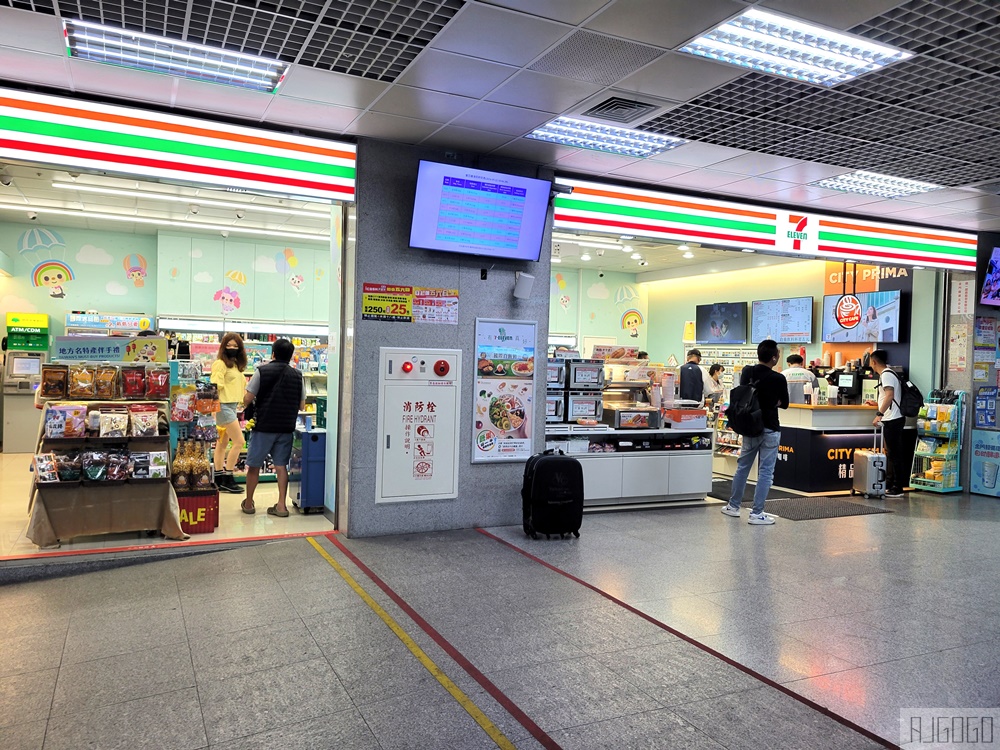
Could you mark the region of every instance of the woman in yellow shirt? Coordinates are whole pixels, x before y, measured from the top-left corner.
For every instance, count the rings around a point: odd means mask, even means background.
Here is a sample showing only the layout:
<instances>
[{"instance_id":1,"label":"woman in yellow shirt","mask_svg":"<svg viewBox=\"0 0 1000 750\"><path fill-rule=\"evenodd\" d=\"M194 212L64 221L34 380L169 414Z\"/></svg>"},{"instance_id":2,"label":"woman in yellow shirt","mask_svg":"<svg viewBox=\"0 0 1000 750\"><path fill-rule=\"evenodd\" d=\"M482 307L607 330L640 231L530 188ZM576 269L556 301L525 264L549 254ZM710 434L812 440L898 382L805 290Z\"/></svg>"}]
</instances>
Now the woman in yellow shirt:
<instances>
[{"instance_id":1,"label":"woman in yellow shirt","mask_svg":"<svg viewBox=\"0 0 1000 750\"><path fill-rule=\"evenodd\" d=\"M223 336L216 360L212 366L210 380L218 386L221 409L216 415L219 438L214 450L215 481L221 491L239 493L244 490L235 482L233 471L245 443L243 432L238 419L238 412L243 410L243 403L246 384L244 373L247 363L244 342L239 334L229 332ZM224 450L231 440L232 445L227 454Z\"/></svg>"}]
</instances>

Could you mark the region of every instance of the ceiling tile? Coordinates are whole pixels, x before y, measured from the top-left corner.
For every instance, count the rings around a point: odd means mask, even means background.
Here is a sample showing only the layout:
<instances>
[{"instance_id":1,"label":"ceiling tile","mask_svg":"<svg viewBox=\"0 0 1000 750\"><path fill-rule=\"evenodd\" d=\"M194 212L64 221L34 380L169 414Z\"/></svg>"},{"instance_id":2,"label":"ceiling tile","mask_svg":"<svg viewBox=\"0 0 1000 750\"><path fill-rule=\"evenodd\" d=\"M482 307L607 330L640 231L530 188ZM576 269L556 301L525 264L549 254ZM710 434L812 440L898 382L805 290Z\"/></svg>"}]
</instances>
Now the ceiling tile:
<instances>
[{"instance_id":1,"label":"ceiling tile","mask_svg":"<svg viewBox=\"0 0 1000 750\"><path fill-rule=\"evenodd\" d=\"M983 210L996 212L1000 207L1000 196L982 193L980 195L968 197L953 201L945 201L941 200L944 196L938 196L939 200L934 205L939 205L943 208L948 208L957 211L978 211ZM939 193L944 191L933 191Z\"/></svg>"},{"instance_id":2,"label":"ceiling tile","mask_svg":"<svg viewBox=\"0 0 1000 750\"><path fill-rule=\"evenodd\" d=\"M850 172L851 170L847 168L811 162L802 162L762 174L769 179L776 179L805 184Z\"/></svg>"},{"instance_id":3,"label":"ceiling tile","mask_svg":"<svg viewBox=\"0 0 1000 750\"><path fill-rule=\"evenodd\" d=\"M720 170L747 175L759 175L794 166L799 163L798 160L758 153L748 153L714 165Z\"/></svg>"},{"instance_id":4,"label":"ceiling tile","mask_svg":"<svg viewBox=\"0 0 1000 750\"><path fill-rule=\"evenodd\" d=\"M507 143L511 140L510 135L448 125L442 128L425 140L421 141L421 145L431 145L480 153L490 152Z\"/></svg>"},{"instance_id":5,"label":"ceiling tile","mask_svg":"<svg viewBox=\"0 0 1000 750\"><path fill-rule=\"evenodd\" d=\"M360 109L334 106L313 101L303 100L288 96L274 97L263 118L264 122L272 122L331 132L341 132L364 112Z\"/></svg>"},{"instance_id":6,"label":"ceiling tile","mask_svg":"<svg viewBox=\"0 0 1000 750\"><path fill-rule=\"evenodd\" d=\"M459 95L480 98L517 72L517 68L500 64L434 49L426 49L407 69L397 80L397 83Z\"/></svg>"},{"instance_id":7,"label":"ceiling tile","mask_svg":"<svg viewBox=\"0 0 1000 750\"><path fill-rule=\"evenodd\" d=\"M529 14L577 25L602 8L611 4L614 0L479 0L484 4L508 8Z\"/></svg>"},{"instance_id":8,"label":"ceiling tile","mask_svg":"<svg viewBox=\"0 0 1000 750\"><path fill-rule=\"evenodd\" d=\"M70 58L68 62L73 88L77 91L103 94L131 101L139 100L144 102L170 105L177 80L169 76L82 60L78 58Z\"/></svg>"},{"instance_id":9,"label":"ceiling tile","mask_svg":"<svg viewBox=\"0 0 1000 750\"><path fill-rule=\"evenodd\" d=\"M556 116L552 113L488 102L482 102L460 116L451 124L453 125L518 136L530 132L539 126L551 120Z\"/></svg>"},{"instance_id":10,"label":"ceiling tile","mask_svg":"<svg viewBox=\"0 0 1000 750\"><path fill-rule=\"evenodd\" d=\"M611 174L619 177L635 179L651 182L658 182L691 171L693 167L682 165L675 165L645 159L614 170Z\"/></svg>"},{"instance_id":11,"label":"ceiling tile","mask_svg":"<svg viewBox=\"0 0 1000 750\"><path fill-rule=\"evenodd\" d=\"M571 27L513 11L476 4L467 4L434 39L432 48L444 50L511 65L524 66L533 60L571 31Z\"/></svg>"},{"instance_id":12,"label":"ceiling tile","mask_svg":"<svg viewBox=\"0 0 1000 750\"><path fill-rule=\"evenodd\" d=\"M492 154L548 165L561 158L580 151L581 149L525 138L518 138L495 150Z\"/></svg>"},{"instance_id":13,"label":"ceiling tile","mask_svg":"<svg viewBox=\"0 0 1000 750\"><path fill-rule=\"evenodd\" d=\"M582 149L578 153L560 158L556 165L557 169L576 169L598 174L603 174L630 164L634 164L638 160L634 157L624 156L586 149Z\"/></svg>"},{"instance_id":14,"label":"ceiling tile","mask_svg":"<svg viewBox=\"0 0 1000 750\"><path fill-rule=\"evenodd\" d=\"M301 65L292 65L278 91L280 96L287 96L349 107L365 109L387 88L388 84L345 74L321 70Z\"/></svg>"},{"instance_id":15,"label":"ceiling tile","mask_svg":"<svg viewBox=\"0 0 1000 750\"><path fill-rule=\"evenodd\" d=\"M698 0L697 4L688 0L619 0L585 24L585 28L670 49L675 47L726 19L741 12L746 6L733 0Z\"/></svg>"},{"instance_id":16,"label":"ceiling tile","mask_svg":"<svg viewBox=\"0 0 1000 750\"><path fill-rule=\"evenodd\" d=\"M794 183L768 179L761 177L752 177L727 184L719 188L722 192L741 195L750 198L768 195L780 190L785 190L795 187Z\"/></svg>"},{"instance_id":17,"label":"ceiling tile","mask_svg":"<svg viewBox=\"0 0 1000 750\"><path fill-rule=\"evenodd\" d=\"M728 160L747 153L744 150L700 142L690 142L679 147L650 157L654 160L695 167L705 167Z\"/></svg>"},{"instance_id":18,"label":"ceiling tile","mask_svg":"<svg viewBox=\"0 0 1000 750\"><path fill-rule=\"evenodd\" d=\"M401 116L408 116L435 122L447 122L477 103L476 99L395 84L371 106L371 110Z\"/></svg>"},{"instance_id":19,"label":"ceiling tile","mask_svg":"<svg viewBox=\"0 0 1000 750\"><path fill-rule=\"evenodd\" d=\"M921 221L951 216L962 213L962 211L956 210L951 210L945 207L935 206L920 206L892 213L893 220L910 221Z\"/></svg>"},{"instance_id":20,"label":"ceiling tile","mask_svg":"<svg viewBox=\"0 0 1000 750\"><path fill-rule=\"evenodd\" d=\"M824 197L829 197L841 194L836 191L807 185L799 185L792 187L776 191L767 195L768 201L778 201L795 204L806 204Z\"/></svg>"},{"instance_id":21,"label":"ceiling tile","mask_svg":"<svg viewBox=\"0 0 1000 750\"><path fill-rule=\"evenodd\" d=\"M811 207L827 210L845 210L881 201L879 197L847 193L842 193L837 195L819 199L812 201Z\"/></svg>"},{"instance_id":22,"label":"ceiling tile","mask_svg":"<svg viewBox=\"0 0 1000 750\"><path fill-rule=\"evenodd\" d=\"M840 30L847 30L856 25L875 17L901 4L901 0L837 0L833 3L828 0L764 0L758 5L764 9L770 10Z\"/></svg>"},{"instance_id":23,"label":"ceiling tile","mask_svg":"<svg viewBox=\"0 0 1000 750\"><path fill-rule=\"evenodd\" d=\"M962 189L948 188L923 193L909 196L908 195L907 200L914 203L927 204L935 205L940 203L944 203L989 195L978 190L967 188Z\"/></svg>"},{"instance_id":24,"label":"ceiling tile","mask_svg":"<svg viewBox=\"0 0 1000 750\"><path fill-rule=\"evenodd\" d=\"M68 65L69 59L65 54L61 55L43 54L21 49L17 49L9 47L0 47L0 70L7 71L18 71L17 78L20 82L57 87L61 89L72 89L72 82Z\"/></svg>"},{"instance_id":25,"label":"ceiling tile","mask_svg":"<svg viewBox=\"0 0 1000 750\"><path fill-rule=\"evenodd\" d=\"M0 25L5 31L3 44L6 46L66 57L66 44L61 19L57 16L9 8L0 8ZM11 33L15 28L17 33Z\"/></svg>"},{"instance_id":26,"label":"ceiling tile","mask_svg":"<svg viewBox=\"0 0 1000 750\"><path fill-rule=\"evenodd\" d=\"M670 186L707 190L714 189L745 179L744 175L728 173L705 169L691 171L668 179L662 183Z\"/></svg>"},{"instance_id":27,"label":"ceiling tile","mask_svg":"<svg viewBox=\"0 0 1000 750\"><path fill-rule=\"evenodd\" d=\"M647 94L681 102L685 102L714 88L745 74L745 70L732 66L678 53L672 53L663 56L646 67L619 82L615 87L638 95Z\"/></svg>"},{"instance_id":28,"label":"ceiling tile","mask_svg":"<svg viewBox=\"0 0 1000 750\"><path fill-rule=\"evenodd\" d=\"M277 97L272 94L220 86L216 84L182 78L177 78L178 84L173 103L175 107L183 109L215 112L259 120L263 117L265 112Z\"/></svg>"},{"instance_id":29,"label":"ceiling tile","mask_svg":"<svg viewBox=\"0 0 1000 750\"><path fill-rule=\"evenodd\" d=\"M602 89L599 85L559 78L531 71L522 71L485 98L492 101L544 111L562 112L570 108Z\"/></svg>"},{"instance_id":30,"label":"ceiling tile","mask_svg":"<svg viewBox=\"0 0 1000 750\"><path fill-rule=\"evenodd\" d=\"M346 129L345 133L387 140L392 140L404 143L415 143L422 140L441 127L439 123L372 112L368 112L358 118Z\"/></svg>"}]
</instances>

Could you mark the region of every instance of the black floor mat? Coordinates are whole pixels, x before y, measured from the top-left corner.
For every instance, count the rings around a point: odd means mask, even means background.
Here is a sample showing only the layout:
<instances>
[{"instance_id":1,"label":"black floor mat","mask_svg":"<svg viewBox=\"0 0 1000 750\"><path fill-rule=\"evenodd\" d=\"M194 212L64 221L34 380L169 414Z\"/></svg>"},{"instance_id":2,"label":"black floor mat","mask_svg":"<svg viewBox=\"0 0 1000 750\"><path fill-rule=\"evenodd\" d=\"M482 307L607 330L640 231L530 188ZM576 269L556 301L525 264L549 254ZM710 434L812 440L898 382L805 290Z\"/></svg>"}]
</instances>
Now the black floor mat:
<instances>
[{"instance_id":1,"label":"black floor mat","mask_svg":"<svg viewBox=\"0 0 1000 750\"><path fill-rule=\"evenodd\" d=\"M711 491L708 493L710 497L726 501L730 499L732 488L732 480L725 478L713 477ZM753 483L748 482L744 492L744 506L752 504L755 487ZM788 497L781 492L772 488L769 492L767 498L773 499Z\"/></svg>"},{"instance_id":2,"label":"black floor mat","mask_svg":"<svg viewBox=\"0 0 1000 750\"><path fill-rule=\"evenodd\" d=\"M838 498L826 497L787 497L765 501L765 511L786 520L798 521L894 512L889 509L877 506L866 505Z\"/></svg>"}]
</instances>

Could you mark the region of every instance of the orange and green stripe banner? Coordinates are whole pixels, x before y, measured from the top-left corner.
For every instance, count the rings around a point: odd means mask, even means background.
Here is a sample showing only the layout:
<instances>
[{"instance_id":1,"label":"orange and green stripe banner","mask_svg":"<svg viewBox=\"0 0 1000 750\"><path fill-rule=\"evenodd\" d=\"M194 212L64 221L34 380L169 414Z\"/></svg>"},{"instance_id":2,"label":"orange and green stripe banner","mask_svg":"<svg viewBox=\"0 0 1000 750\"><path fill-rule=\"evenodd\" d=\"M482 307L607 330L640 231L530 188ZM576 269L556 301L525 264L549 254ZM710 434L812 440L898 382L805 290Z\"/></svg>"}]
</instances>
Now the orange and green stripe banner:
<instances>
[{"instance_id":1,"label":"orange and green stripe banner","mask_svg":"<svg viewBox=\"0 0 1000 750\"><path fill-rule=\"evenodd\" d=\"M976 270L976 234L854 219L845 219L738 203L725 202L671 193L610 185L559 177L556 182L574 188L571 194L559 193L554 200L554 227L659 238L683 242L697 242L710 246L745 248L800 257L924 266L943 269Z\"/></svg>"},{"instance_id":2,"label":"orange and green stripe banner","mask_svg":"<svg viewBox=\"0 0 1000 750\"><path fill-rule=\"evenodd\" d=\"M0 158L33 162L60 168L92 169L114 173L180 180L193 183L349 201L355 199L356 149L354 145L179 116L0 88Z\"/></svg>"}]
</instances>

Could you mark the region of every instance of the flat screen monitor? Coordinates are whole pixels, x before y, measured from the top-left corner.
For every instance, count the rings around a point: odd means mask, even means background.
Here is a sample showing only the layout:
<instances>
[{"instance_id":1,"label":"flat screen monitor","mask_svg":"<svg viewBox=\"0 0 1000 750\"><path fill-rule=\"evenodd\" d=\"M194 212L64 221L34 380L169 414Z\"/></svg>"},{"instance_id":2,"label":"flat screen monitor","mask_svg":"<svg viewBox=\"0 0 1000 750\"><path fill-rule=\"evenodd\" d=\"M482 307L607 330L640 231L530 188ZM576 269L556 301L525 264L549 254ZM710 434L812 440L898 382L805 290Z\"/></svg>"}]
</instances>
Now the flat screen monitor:
<instances>
[{"instance_id":1,"label":"flat screen monitor","mask_svg":"<svg viewBox=\"0 0 1000 750\"><path fill-rule=\"evenodd\" d=\"M814 297L806 297L752 301L751 306L751 331L750 342L756 344L766 339L770 339L779 343L796 344L808 344L812 342Z\"/></svg>"},{"instance_id":2,"label":"flat screen monitor","mask_svg":"<svg viewBox=\"0 0 1000 750\"><path fill-rule=\"evenodd\" d=\"M747 336L747 302L738 302L736 303L718 303L696 306L696 344L745 344Z\"/></svg>"},{"instance_id":3,"label":"flat screen monitor","mask_svg":"<svg viewBox=\"0 0 1000 750\"><path fill-rule=\"evenodd\" d=\"M36 376L40 375L41 369L41 359L37 357L29 357L14 355L8 355L12 357L11 372L12 376Z\"/></svg>"},{"instance_id":4,"label":"flat screen monitor","mask_svg":"<svg viewBox=\"0 0 1000 750\"><path fill-rule=\"evenodd\" d=\"M984 279L981 291L980 303L984 305L996 306L1000 307L1000 247L993 247L991 257L988 262Z\"/></svg>"},{"instance_id":5,"label":"flat screen monitor","mask_svg":"<svg viewBox=\"0 0 1000 750\"><path fill-rule=\"evenodd\" d=\"M899 343L900 337L901 292L897 290L876 292L861 292L856 294L857 302L847 298L841 304L841 299L845 295L829 295L824 297L824 308L822 330L822 341L828 343ZM838 307L840 318L838 321Z\"/></svg>"},{"instance_id":6,"label":"flat screen monitor","mask_svg":"<svg viewBox=\"0 0 1000 750\"><path fill-rule=\"evenodd\" d=\"M854 375L850 373L840 373L838 380L838 387L842 389L849 389L853 388L854 384Z\"/></svg>"},{"instance_id":7,"label":"flat screen monitor","mask_svg":"<svg viewBox=\"0 0 1000 750\"><path fill-rule=\"evenodd\" d=\"M540 255L551 185L548 181L483 170L420 160L409 244L416 248L517 260L537 261Z\"/></svg>"}]
</instances>

